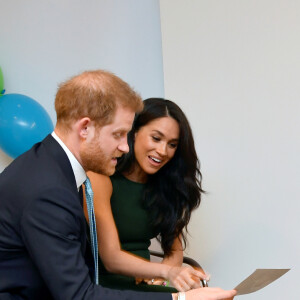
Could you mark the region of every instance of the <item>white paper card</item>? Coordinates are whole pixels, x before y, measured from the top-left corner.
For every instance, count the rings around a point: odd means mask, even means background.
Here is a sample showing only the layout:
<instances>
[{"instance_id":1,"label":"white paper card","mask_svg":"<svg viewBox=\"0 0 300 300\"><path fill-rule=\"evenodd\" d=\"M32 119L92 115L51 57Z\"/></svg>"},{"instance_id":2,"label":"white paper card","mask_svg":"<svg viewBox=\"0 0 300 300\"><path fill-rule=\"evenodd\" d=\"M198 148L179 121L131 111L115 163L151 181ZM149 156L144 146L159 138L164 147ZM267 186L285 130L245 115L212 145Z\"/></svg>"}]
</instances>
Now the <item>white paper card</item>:
<instances>
[{"instance_id":1,"label":"white paper card","mask_svg":"<svg viewBox=\"0 0 300 300\"><path fill-rule=\"evenodd\" d=\"M291 269L256 269L252 274L243 281L236 287L234 288L237 292L237 295L240 295L252 293L257 291L263 288L279 278L280 277L289 271Z\"/></svg>"}]
</instances>

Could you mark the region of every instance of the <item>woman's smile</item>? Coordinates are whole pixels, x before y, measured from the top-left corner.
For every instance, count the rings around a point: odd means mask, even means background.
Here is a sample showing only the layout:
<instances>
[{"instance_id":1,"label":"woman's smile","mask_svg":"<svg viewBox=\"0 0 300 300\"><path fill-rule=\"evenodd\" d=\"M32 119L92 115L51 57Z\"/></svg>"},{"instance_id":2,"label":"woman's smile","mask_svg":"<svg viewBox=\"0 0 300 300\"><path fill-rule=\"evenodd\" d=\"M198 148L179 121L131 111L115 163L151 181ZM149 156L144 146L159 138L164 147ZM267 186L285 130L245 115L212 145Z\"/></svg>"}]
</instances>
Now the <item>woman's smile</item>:
<instances>
[{"instance_id":1,"label":"woman's smile","mask_svg":"<svg viewBox=\"0 0 300 300\"><path fill-rule=\"evenodd\" d=\"M161 159L159 159L153 156L148 156L149 160L151 165L159 167L162 165L163 160Z\"/></svg>"}]
</instances>

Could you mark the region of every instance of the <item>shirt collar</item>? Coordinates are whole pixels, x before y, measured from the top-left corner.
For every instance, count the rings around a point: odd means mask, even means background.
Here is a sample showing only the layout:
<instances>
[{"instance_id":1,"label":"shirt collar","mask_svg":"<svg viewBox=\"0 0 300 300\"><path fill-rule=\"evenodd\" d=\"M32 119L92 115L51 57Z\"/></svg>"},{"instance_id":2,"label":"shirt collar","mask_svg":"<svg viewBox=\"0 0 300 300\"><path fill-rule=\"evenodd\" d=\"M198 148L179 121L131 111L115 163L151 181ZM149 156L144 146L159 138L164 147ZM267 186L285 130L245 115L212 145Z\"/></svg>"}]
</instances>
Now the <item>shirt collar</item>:
<instances>
[{"instance_id":1,"label":"shirt collar","mask_svg":"<svg viewBox=\"0 0 300 300\"><path fill-rule=\"evenodd\" d=\"M78 190L80 187L86 179L86 174L83 168L76 158L73 154L63 142L57 135L53 130L52 135L55 140L59 143L65 152L69 160L74 173L75 178L77 187Z\"/></svg>"}]
</instances>

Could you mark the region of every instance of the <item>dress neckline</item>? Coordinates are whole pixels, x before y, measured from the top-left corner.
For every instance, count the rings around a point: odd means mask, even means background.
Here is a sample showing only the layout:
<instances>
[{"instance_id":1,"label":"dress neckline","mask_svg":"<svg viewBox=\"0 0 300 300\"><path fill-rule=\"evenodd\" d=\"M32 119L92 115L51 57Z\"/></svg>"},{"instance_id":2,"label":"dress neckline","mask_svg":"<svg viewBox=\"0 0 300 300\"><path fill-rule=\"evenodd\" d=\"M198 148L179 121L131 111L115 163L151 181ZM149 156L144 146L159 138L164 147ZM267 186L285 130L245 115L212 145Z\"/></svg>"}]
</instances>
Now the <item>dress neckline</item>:
<instances>
[{"instance_id":1,"label":"dress neckline","mask_svg":"<svg viewBox=\"0 0 300 300\"><path fill-rule=\"evenodd\" d=\"M143 183L135 181L134 181L126 177L124 174L120 173L118 174L127 181L133 184L140 185L141 186L145 186L146 184L147 183Z\"/></svg>"}]
</instances>

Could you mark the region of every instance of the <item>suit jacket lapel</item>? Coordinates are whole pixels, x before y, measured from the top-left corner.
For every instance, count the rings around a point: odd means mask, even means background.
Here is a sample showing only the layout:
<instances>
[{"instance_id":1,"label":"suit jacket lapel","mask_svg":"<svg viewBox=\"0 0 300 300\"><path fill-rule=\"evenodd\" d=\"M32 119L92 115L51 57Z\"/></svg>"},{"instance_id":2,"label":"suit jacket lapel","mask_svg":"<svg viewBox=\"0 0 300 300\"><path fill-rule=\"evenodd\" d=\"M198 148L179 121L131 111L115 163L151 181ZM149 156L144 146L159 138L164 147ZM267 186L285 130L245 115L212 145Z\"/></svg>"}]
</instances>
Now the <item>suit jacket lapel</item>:
<instances>
[{"instance_id":1,"label":"suit jacket lapel","mask_svg":"<svg viewBox=\"0 0 300 300\"><path fill-rule=\"evenodd\" d=\"M57 161L60 168L62 172L68 180L73 190L77 193L77 187L74 173L70 162L67 155L63 149L59 144L52 136L50 133L42 142L41 145L45 145L45 148L48 152L49 156L50 156L56 161Z\"/></svg>"}]
</instances>

